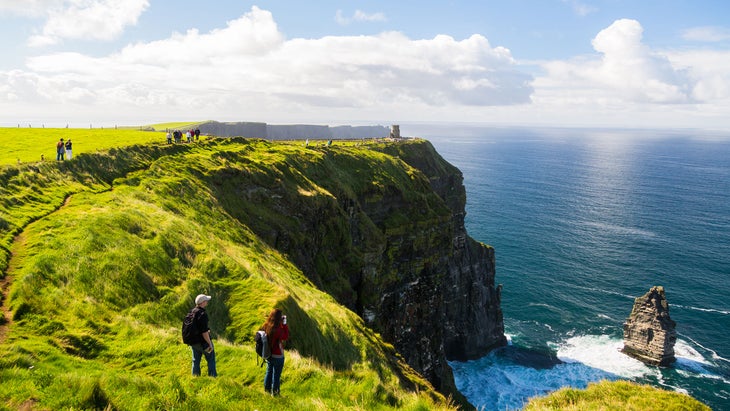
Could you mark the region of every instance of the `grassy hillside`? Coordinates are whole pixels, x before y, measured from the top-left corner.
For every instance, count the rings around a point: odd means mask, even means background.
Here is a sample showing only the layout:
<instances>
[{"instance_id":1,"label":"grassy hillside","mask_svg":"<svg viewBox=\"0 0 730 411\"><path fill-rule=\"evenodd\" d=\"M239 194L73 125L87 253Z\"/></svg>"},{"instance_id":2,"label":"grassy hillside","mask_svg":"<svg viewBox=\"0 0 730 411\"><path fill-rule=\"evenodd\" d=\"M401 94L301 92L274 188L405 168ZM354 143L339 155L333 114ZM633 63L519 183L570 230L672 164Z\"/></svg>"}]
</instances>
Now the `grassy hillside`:
<instances>
[{"instance_id":1,"label":"grassy hillside","mask_svg":"<svg viewBox=\"0 0 730 411\"><path fill-rule=\"evenodd\" d=\"M549 411L553 410L576 411L636 411L655 410L710 411L710 408L687 395L669 391L659 390L649 386L624 381L602 382L591 384L584 390L564 388L544 397L532 399L525 407L523 411Z\"/></svg>"},{"instance_id":2,"label":"grassy hillside","mask_svg":"<svg viewBox=\"0 0 730 411\"><path fill-rule=\"evenodd\" d=\"M315 287L283 256L268 246L239 221L230 217L213 193L209 176L232 167L227 157L245 154L251 164L269 172L259 178L300 187L306 196L328 196L283 167L287 157L324 154L320 152L258 141L226 140L187 146L134 146L105 154L83 155L61 165L54 162L1 168L0 228L3 249L11 250L14 258L0 257L12 283L4 306L11 310L12 322L0 336L0 408L14 409L23 406L41 409L299 409L453 409L446 400L403 362L393 348L364 326L361 320ZM267 397L262 388L263 369L256 367L251 335L274 305L288 313L292 335L279 399ZM218 356L219 379L191 378L188 348L180 343L179 326L195 295L203 292L214 296L209 308Z\"/></svg>"}]
</instances>

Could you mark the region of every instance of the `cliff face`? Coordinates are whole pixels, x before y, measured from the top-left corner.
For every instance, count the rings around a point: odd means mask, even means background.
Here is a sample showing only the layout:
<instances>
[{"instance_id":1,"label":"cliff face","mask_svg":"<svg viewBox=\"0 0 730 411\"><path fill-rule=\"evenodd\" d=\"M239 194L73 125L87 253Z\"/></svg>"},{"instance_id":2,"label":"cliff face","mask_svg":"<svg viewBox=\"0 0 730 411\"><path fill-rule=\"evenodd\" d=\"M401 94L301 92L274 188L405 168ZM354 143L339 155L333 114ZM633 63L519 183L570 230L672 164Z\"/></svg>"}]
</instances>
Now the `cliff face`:
<instances>
[{"instance_id":1,"label":"cliff face","mask_svg":"<svg viewBox=\"0 0 730 411\"><path fill-rule=\"evenodd\" d=\"M251 138L259 138L277 140L302 139L306 138L315 139L347 139L388 137L389 128L384 126L337 126L296 124L290 125L274 125L256 122L221 122L209 121L199 125L200 133L222 137L240 136Z\"/></svg>"},{"instance_id":2,"label":"cliff face","mask_svg":"<svg viewBox=\"0 0 730 411\"><path fill-rule=\"evenodd\" d=\"M669 310L663 287L653 287L646 294L636 299L631 313L624 325L624 345L623 352L648 364L666 366L675 361L674 346L676 339L675 323L669 316Z\"/></svg>"},{"instance_id":3,"label":"cliff face","mask_svg":"<svg viewBox=\"0 0 730 411\"><path fill-rule=\"evenodd\" d=\"M424 375L440 391L458 396L447 359L462 360L480 357L494 347L505 344L499 288L495 286L494 249L470 239L464 227L465 192L460 171L443 160L427 141L409 141L400 144L369 145L369 155L346 147L312 148L313 158L288 157L283 159L280 170L300 181L297 187L286 187L281 184L257 182L254 175L237 173L217 176L213 185L225 193L240 193L241 199L229 205L229 212L244 222L267 242L286 254L319 287L356 312L398 350L412 367ZM256 204L266 211L249 208L245 204Z\"/></svg>"}]
</instances>

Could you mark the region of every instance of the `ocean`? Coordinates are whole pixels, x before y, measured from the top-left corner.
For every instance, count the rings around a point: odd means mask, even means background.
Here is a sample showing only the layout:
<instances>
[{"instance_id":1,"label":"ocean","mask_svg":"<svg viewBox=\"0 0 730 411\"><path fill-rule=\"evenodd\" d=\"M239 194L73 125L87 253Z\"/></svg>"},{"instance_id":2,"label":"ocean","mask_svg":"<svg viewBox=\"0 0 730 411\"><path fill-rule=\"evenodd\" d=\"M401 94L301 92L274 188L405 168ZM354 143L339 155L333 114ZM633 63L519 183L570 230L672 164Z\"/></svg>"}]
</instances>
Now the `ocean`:
<instances>
[{"instance_id":1,"label":"ocean","mask_svg":"<svg viewBox=\"0 0 730 411\"><path fill-rule=\"evenodd\" d=\"M480 410L519 410L529 398L567 386L583 388L592 381L624 379L690 394L716 410L730 410L730 183L730 133L690 131L446 127L430 126L400 126L404 133L429 139L440 154L463 172L467 196L466 228L472 237L496 248L496 282L503 284L502 303L506 331L511 344L475 361L451 363L459 390ZM630 313L635 299L656 285L665 287L671 317L677 324L676 363L667 369L648 366L621 353L623 324Z\"/></svg>"}]
</instances>

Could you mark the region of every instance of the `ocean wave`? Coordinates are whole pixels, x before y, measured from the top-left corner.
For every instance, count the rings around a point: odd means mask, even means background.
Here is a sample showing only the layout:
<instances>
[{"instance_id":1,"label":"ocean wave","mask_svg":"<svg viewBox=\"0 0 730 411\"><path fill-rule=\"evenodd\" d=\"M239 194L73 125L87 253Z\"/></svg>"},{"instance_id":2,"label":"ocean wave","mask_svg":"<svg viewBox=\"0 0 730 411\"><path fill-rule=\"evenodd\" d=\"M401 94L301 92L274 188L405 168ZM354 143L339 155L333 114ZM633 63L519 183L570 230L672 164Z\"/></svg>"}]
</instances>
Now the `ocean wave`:
<instances>
[{"instance_id":1,"label":"ocean wave","mask_svg":"<svg viewBox=\"0 0 730 411\"><path fill-rule=\"evenodd\" d=\"M686 335L678 333L681 336L689 340L696 346L708 352L711 356L713 360L717 360L725 362L730 364L730 359L725 358L721 356L714 350L710 348L703 345L697 341ZM676 355L676 345L675 347L675 357ZM678 340L678 342L680 341L682 340Z\"/></svg>"},{"instance_id":2,"label":"ocean wave","mask_svg":"<svg viewBox=\"0 0 730 411\"><path fill-rule=\"evenodd\" d=\"M678 308L691 310L705 312L713 313L717 313L725 315L730 315L730 310L721 310L717 309L705 308L691 306L687 306L675 304L672 304L671 307L675 307Z\"/></svg>"},{"instance_id":3,"label":"ocean wave","mask_svg":"<svg viewBox=\"0 0 730 411\"><path fill-rule=\"evenodd\" d=\"M563 342L557 344L557 355L559 359L567 363L575 362L613 374L620 377L632 379L652 375L659 376L655 369L651 368L639 361L622 353L623 341L606 335L583 335L569 338Z\"/></svg>"}]
</instances>

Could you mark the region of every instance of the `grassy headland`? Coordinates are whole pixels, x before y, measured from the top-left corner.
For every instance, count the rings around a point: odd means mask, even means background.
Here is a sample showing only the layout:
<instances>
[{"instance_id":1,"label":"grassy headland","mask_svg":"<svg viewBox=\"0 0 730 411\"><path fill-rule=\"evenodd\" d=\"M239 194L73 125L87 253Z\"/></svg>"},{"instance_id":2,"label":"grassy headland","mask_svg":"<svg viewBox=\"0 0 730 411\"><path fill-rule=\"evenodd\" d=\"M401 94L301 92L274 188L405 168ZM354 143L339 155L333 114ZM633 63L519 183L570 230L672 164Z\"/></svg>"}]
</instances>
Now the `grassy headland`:
<instances>
[{"instance_id":1,"label":"grassy headland","mask_svg":"<svg viewBox=\"0 0 730 411\"><path fill-rule=\"evenodd\" d=\"M326 153L297 145L273 144L258 140L233 139L178 146L139 145L76 156L73 161L24 164L0 168L2 199L0 206L0 264L12 282L5 306L11 310L12 322L0 345L0 398L6 409L28 406L40 409L338 409L453 409L446 399L407 366L393 348L364 325L361 319L312 285L286 258L254 235L241 221L231 217L220 203L240 202L240 193L229 193L229 199L214 195L213 187L225 173L246 173L265 185L285 184L300 188L303 195L327 200L328 194L285 166L290 158L326 161ZM280 398L270 398L262 390L263 370L256 366L251 335L274 305L286 310L293 331ZM203 292L214 296L209 309L218 355L219 379L191 378L189 349L180 343L179 324L196 294ZM370 150L350 148L350 156ZM367 152L387 163L387 155ZM233 163L231 158L246 158L246 163Z\"/></svg>"}]
</instances>

